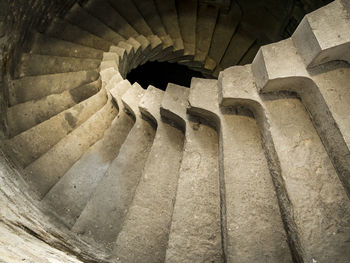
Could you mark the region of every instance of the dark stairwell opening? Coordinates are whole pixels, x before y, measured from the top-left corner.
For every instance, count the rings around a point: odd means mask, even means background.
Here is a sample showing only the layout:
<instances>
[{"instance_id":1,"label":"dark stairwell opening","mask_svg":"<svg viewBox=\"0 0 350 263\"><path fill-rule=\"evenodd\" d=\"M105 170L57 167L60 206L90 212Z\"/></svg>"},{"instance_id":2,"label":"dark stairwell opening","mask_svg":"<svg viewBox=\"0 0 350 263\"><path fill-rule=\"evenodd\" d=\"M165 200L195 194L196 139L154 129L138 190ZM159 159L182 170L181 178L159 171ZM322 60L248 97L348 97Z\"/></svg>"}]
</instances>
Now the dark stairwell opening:
<instances>
[{"instance_id":1,"label":"dark stairwell opening","mask_svg":"<svg viewBox=\"0 0 350 263\"><path fill-rule=\"evenodd\" d=\"M196 77L203 78L204 76L199 72L190 69L186 66L175 63L161 62L148 62L143 65L139 66L135 69L128 73L127 78L130 82L132 84L136 82L138 83L145 89L150 85L162 90L165 90L169 82L186 87L190 87L192 77Z\"/></svg>"}]
</instances>

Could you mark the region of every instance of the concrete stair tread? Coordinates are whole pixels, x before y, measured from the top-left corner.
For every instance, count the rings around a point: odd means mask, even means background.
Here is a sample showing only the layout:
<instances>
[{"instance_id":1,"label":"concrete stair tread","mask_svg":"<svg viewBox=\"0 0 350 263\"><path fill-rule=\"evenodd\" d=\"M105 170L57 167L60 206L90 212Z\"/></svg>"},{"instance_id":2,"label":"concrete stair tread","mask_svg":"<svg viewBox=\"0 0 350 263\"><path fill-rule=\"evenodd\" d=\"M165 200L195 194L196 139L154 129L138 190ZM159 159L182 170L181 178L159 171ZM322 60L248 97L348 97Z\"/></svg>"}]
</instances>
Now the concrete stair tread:
<instances>
[{"instance_id":1,"label":"concrete stair tread","mask_svg":"<svg viewBox=\"0 0 350 263\"><path fill-rule=\"evenodd\" d=\"M144 89L133 84L133 88L129 89L124 95L122 99L128 110L136 119L135 123L119 151L119 155L111 164L105 175L97 187L95 192L87 204L82 213L73 227L73 231L91 237L96 240L105 244L106 248L112 250L117 236L120 231L129 206L132 201L134 194L142 173L143 168L154 139L155 131L149 123L142 119L137 106L144 93ZM104 215L105 213L109 214L107 222ZM96 206L97 203L101 204L101 200L104 200L103 205Z\"/></svg>"},{"instance_id":2,"label":"concrete stair tread","mask_svg":"<svg viewBox=\"0 0 350 263\"><path fill-rule=\"evenodd\" d=\"M184 0L179 0L175 2L177 3L178 19L179 25L184 46L184 55L187 56L194 57L196 48L196 34L197 12L197 1L192 0L188 1Z\"/></svg>"},{"instance_id":3,"label":"concrete stair tread","mask_svg":"<svg viewBox=\"0 0 350 263\"><path fill-rule=\"evenodd\" d=\"M199 4L198 9L197 19L196 32L196 52L194 58L194 65L201 67L203 66L209 52L212 41L213 34L215 29L215 25L217 21L217 17L219 11L217 7L206 4Z\"/></svg>"},{"instance_id":4,"label":"concrete stair tread","mask_svg":"<svg viewBox=\"0 0 350 263\"><path fill-rule=\"evenodd\" d=\"M190 97L189 101L191 106L190 111L199 116L215 122L214 118L207 114L209 112L219 119L219 129L221 134L220 145L222 152L220 162L224 185L222 196L224 204L225 218L224 230L226 241L226 258L231 262L237 259L242 262L247 261L258 261L262 254L271 262L292 262L286 235L282 222L274 186L261 143L259 128L256 121L251 113L239 108L219 108L219 86L223 89L230 91L234 88L244 88L244 82L247 82L248 77L235 66L236 71L240 72L245 77L237 78L238 73L231 77L228 71L221 72L219 85L216 80L192 79ZM226 106L239 106L234 104L225 103ZM222 92L223 96L227 97L227 93ZM259 241L255 237L259 235Z\"/></svg>"},{"instance_id":5,"label":"concrete stair tread","mask_svg":"<svg viewBox=\"0 0 350 263\"><path fill-rule=\"evenodd\" d=\"M101 179L102 179L110 164L118 155L120 147L126 138L134 123L134 121L125 113L121 101L121 97L131 86L129 82L125 80L118 83L112 84L115 86L109 91L113 94L113 99L117 101L119 110L117 117L113 120L111 125L105 132L103 138L90 147L88 151L74 164L46 195L43 201L53 207L56 213L68 226L72 227L87 203Z\"/></svg>"},{"instance_id":6,"label":"concrete stair tread","mask_svg":"<svg viewBox=\"0 0 350 263\"><path fill-rule=\"evenodd\" d=\"M294 33L292 38L304 62L308 67L312 67L334 60L344 60L350 63L350 58L347 51L350 45L350 23L349 14L346 5L346 1L336 0L328 5L313 12L305 16Z\"/></svg>"},{"instance_id":7,"label":"concrete stair tread","mask_svg":"<svg viewBox=\"0 0 350 263\"><path fill-rule=\"evenodd\" d=\"M164 1L158 0L154 0L154 3L157 9L159 15L166 31L170 36L171 37L174 44L174 52L179 53L180 53L180 55L184 48L183 42L178 22L177 9L176 11L175 1L173 0L162 0Z\"/></svg>"},{"instance_id":8,"label":"concrete stair tread","mask_svg":"<svg viewBox=\"0 0 350 263\"><path fill-rule=\"evenodd\" d=\"M42 55L23 53L21 59L21 64L18 70L17 76L21 77L30 76L34 76L51 74L72 72L81 71L95 70L99 68L100 60L96 59L84 58L64 57L56 56Z\"/></svg>"},{"instance_id":9,"label":"concrete stair tread","mask_svg":"<svg viewBox=\"0 0 350 263\"><path fill-rule=\"evenodd\" d=\"M35 76L24 77L19 79L13 80L12 84L9 91L9 99L10 107L19 103L23 103L27 101L40 99L44 97L48 96L52 94L58 94L64 91L84 85L97 80L99 76L98 71L77 71L79 72L74 72L51 74L47 75Z\"/></svg>"},{"instance_id":10,"label":"concrete stair tread","mask_svg":"<svg viewBox=\"0 0 350 263\"><path fill-rule=\"evenodd\" d=\"M30 53L34 54L47 55L59 56L66 57L88 58L97 59L101 59L103 55L103 51L84 46L79 45L74 43L46 36L45 34L36 33L34 43L31 48Z\"/></svg>"},{"instance_id":11,"label":"concrete stair tread","mask_svg":"<svg viewBox=\"0 0 350 263\"><path fill-rule=\"evenodd\" d=\"M87 12L82 8L81 8L79 4L75 4L66 15L64 18L71 23L99 37L115 44L116 46L121 41L125 41L125 38L120 35L107 26L99 20Z\"/></svg>"},{"instance_id":12,"label":"concrete stair tread","mask_svg":"<svg viewBox=\"0 0 350 263\"><path fill-rule=\"evenodd\" d=\"M45 97L38 100L25 102L8 108L7 112L9 132L10 136L16 135L44 121L81 102L97 93L101 87L101 79L87 84L76 87L58 94L53 94Z\"/></svg>"},{"instance_id":13,"label":"concrete stair tread","mask_svg":"<svg viewBox=\"0 0 350 263\"><path fill-rule=\"evenodd\" d=\"M84 153L87 149L102 137L105 131L111 124L117 113L116 109L110 99L102 108L95 112L92 116L66 136L55 145L47 152L40 157L24 169L27 175L27 182L39 193L39 197L43 198L47 193L69 169ZM91 131L95 131L92 134Z\"/></svg>"},{"instance_id":14,"label":"concrete stair tread","mask_svg":"<svg viewBox=\"0 0 350 263\"><path fill-rule=\"evenodd\" d=\"M49 36L59 38L63 40L68 41L82 45L105 51L108 51L110 46L114 43L111 42L96 36L80 28L65 21L61 19L55 18L49 28L44 32Z\"/></svg>"},{"instance_id":15,"label":"concrete stair tread","mask_svg":"<svg viewBox=\"0 0 350 263\"><path fill-rule=\"evenodd\" d=\"M224 12L220 11L217 22L216 23L214 32L210 46L210 49L204 67L212 72L220 62L238 25L241 16L241 12L237 4L232 3L229 13ZM229 24L231 26L226 26Z\"/></svg>"},{"instance_id":16,"label":"concrete stair tread","mask_svg":"<svg viewBox=\"0 0 350 263\"><path fill-rule=\"evenodd\" d=\"M158 262L163 261L165 257L166 247L173 206L173 202L176 192L179 167L181 162L184 137L181 131L169 125L162 122L159 112L160 103L163 96L162 92L149 86L145 95L140 103L140 110L147 116L152 115L152 119L156 121L157 125L157 129L154 141L144 168L142 177L136 190L134 198L127 215L121 231L118 236L113 254L122 260L129 262L137 262L141 261L152 262ZM153 99L155 92L157 99ZM144 228L145 222L148 227Z\"/></svg>"},{"instance_id":17,"label":"concrete stair tread","mask_svg":"<svg viewBox=\"0 0 350 263\"><path fill-rule=\"evenodd\" d=\"M26 131L19 134L7 141L7 143L14 153L16 158L20 161L23 166L25 167L38 158L47 151L64 137L80 125L90 117L107 102L106 90L102 89L101 91L88 99L80 103L37 125Z\"/></svg>"}]
</instances>

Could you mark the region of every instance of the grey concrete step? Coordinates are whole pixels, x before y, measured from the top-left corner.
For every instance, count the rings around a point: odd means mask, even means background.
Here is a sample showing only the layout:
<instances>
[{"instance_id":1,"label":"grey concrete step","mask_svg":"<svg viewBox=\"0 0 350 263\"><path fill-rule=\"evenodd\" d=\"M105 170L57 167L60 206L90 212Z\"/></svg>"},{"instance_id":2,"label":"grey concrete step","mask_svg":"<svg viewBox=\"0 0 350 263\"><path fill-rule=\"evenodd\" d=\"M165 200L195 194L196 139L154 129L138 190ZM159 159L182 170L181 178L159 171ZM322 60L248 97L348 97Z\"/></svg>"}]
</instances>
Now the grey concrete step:
<instances>
[{"instance_id":1,"label":"grey concrete step","mask_svg":"<svg viewBox=\"0 0 350 263\"><path fill-rule=\"evenodd\" d=\"M98 111L95 113L86 121L66 136L38 159L25 168L26 180L39 194L39 198L43 198L47 193L69 169L84 153L87 149L102 137L106 129L110 126L112 121L118 113L110 98L107 103Z\"/></svg>"},{"instance_id":2,"label":"grey concrete step","mask_svg":"<svg viewBox=\"0 0 350 263\"><path fill-rule=\"evenodd\" d=\"M72 227L89 200L95 189L107 170L111 162L118 156L120 148L127 136L134 123L131 117L126 114L121 100L122 95L132 86L127 80L120 81L122 82L111 84L115 86L110 91L113 95L114 100L117 104L119 112L117 116L113 121L110 127L106 131L102 139L89 148L89 150L74 164L46 195L43 201L52 207L55 214L69 226Z\"/></svg>"},{"instance_id":3,"label":"grey concrete step","mask_svg":"<svg viewBox=\"0 0 350 263\"><path fill-rule=\"evenodd\" d=\"M293 206L294 218L303 250L304 262L315 260L322 262L334 261L339 262L346 262L350 256L350 246L347 241L350 233L350 203L334 168L316 132L302 103L297 99L282 99L264 102L271 116L271 132L273 136L283 175L290 200Z\"/></svg>"},{"instance_id":4,"label":"grey concrete step","mask_svg":"<svg viewBox=\"0 0 350 263\"><path fill-rule=\"evenodd\" d=\"M135 191L141 177L143 168L148 156L155 134L154 128L146 121L142 119L138 109L138 103L144 94L144 90L136 83L127 91L122 98L124 104L128 112L133 115L136 120L134 125L120 149L118 157L112 162L103 178L100 182L91 198L71 230L77 233L92 238L98 242L102 243L108 249L112 250L116 239L121 228L129 207L132 201Z\"/></svg>"},{"instance_id":5,"label":"grey concrete step","mask_svg":"<svg viewBox=\"0 0 350 263\"><path fill-rule=\"evenodd\" d=\"M218 159L218 137L215 130L203 124L197 120L188 120L187 117L182 121L186 123L185 142L182 161L180 171L175 204L173 213L165 262L223 262L222 246L221 239L219 172ZM172 115L176 115L175 121L182 117L184 114L178 115L175 110ZM184 91L183 94L189 93Z\"/></svg>"},{"instance_id":6,"label":"grey concrete step","mask_svg":"<svg viewBox=\"0 0 350 263\"><path fill-rule=\"evenodd\" d=\"M172 52L172 48L173 42L167 35L154 3L152 0L141 1L135 0L134 3L134 8L136 8L141 16L150 28L151 32L159 37L162 41L162 52L156 53L152 56L152 60L154 60L168 55Z\"/></svg>"},{"instance_id":7,"label":"grey concrete step","mask_svg":"<svg viewBox=\"0 0 350 263\"><path fill-rule=\"evenodd\" d=\"M227 13L223 11L220 11L217 22L216 21L215 29L210 46L210 49L204 65L205 69L213 72L215 68L220 62L238 25L242 14L237 3L233 2L231 5L230 11Z\"/></svg>"},{"instance_id":8,"label":"grey concrete step","mask_svg":"<svg viewBox=\"0 0 350 263\"><path fill-rule=\"evenodd\" d=\"M274 172L275 184L283 219L286 225L294 258L298 262L310 262L314 261L323 262L331 261L346 262L349 257L349 245L346 241L350 230L350 204L347 196L327 153L305 108L300 100L295 96L279 94L259 96L250 67L246 66L244 71L233 68L225 70L226 79L221 75L223 83L222 98L222 103L226 105L232 104L245 105L254 111L261 123L260 127L264 138L265 153L269 161L270 170ZM242 89L243 79L245 84Z\"/></svg>"},{"instance_id":9,"label":"grey concrete step","mask_svg":"<svg viewBox=\"0 0 350 263\"><path fill-rule=\"evenodd\" d=\"M44 122L28 130L17 135L6 142L8 146L13 152L15 157L24 168L37 159L46 152L68 134L78 127L88 119L106 103L107 99L106 91L102 89L97 94L67 110L66 110Z\"/></svg>"},{"instance_id":10,"label":"grey concrete step","mask_svg":"<svg viewBox=\"0 0 350 263\"><path fill-rule=\"evenodd\" d=\"M336 0L328 5L313 12L305 16L294 33L292 37L294 43L305 64L309 67L317 66L323 63L335 60L344 60L350 63L350 57L348 52L350 45L350 24L349 11L347 1Z\"/></svg>"},{"instance_id":11,"label":"grey concrete step","mask_svg":"<svg viewBox=\"0 0 350 263\"><path fill-rule=\"evenodd\" d=\"M65 16L64 19L77 26L97 36L110 42L114 43L114 45L118 45L120 41L125 41L126 39L96 18L91 15L78 4L76 3Z\"/></svg>"},{"instance_id":12,"label":"grey concrete step","mask_svg":"<svg viewBox=\"0 0 350 263\"><path fill-rule=\"evenodd\" d=\"M258 89L263 93L281 91L290 91L298 94L309 113L327 151L349 196L350 196L350 161L349 142L345 134L348 134L348 126L338 114L345 114L340 111L330 111L331 105L340 104L345 106L346 102L334 101L330 98L326 101L324 96L325 92L325 87L329 88L329 82L320 73L314 72L308 72L291 39L288 39L283 41L262 47L259 51L252 65L252 68L255 76ZM311 75L320 75L316 82ZM330 71L331 67L323 69L324 73ZM344 91L338 89L340 93L345 95ZM344 81L344 78L338 81ZM321 67L320 72L323 72ZM321 89L318 85L322 86Z\"/></svg>"},{"instance_id":13,"label":"grey concrete step","mask_svg":"<svg viewBox=\"0 0 350 263\"><path fill-rule=\"evenodd\" d=\"M100 79L93 82L67 90L59 94L53 94L45 97L38 100L34 100L12 106L7 109L8 131L10 136L14 136L39 124L67 109L70 108L97 93L101 87L101 81Z\"/></svg>"},{"instance_id":14,"label":"grey concrete step","mask_svg":"<svg viewBox=\"0 0 350 263\"><path fill-rule=\"evenodd\" d=\"M47 36L39 33L35 33L34 38L34 42L29 53L34 54L47 55L67 57L85 58L98 59L102 59L103 55L103 51L84 46L63 40Z\"/></svg>"},{"instance_id":15,"label":"grey concrete step","mask_svg":"<svg viewBox=\"0 0 350 263\"><path fill-rule=\"evenodd\" d=\"M37 100L43 98L52 94L59 94L65 91L82 86L95 81L100 77L97 71L80 71L74 72L62 73L38 76L31 76L13 80L9 88L9 101L10 107L19 103L23 103L32 100Z\"/></svg>"},{"instance_id":16,"label":"grey concrete step","mask_svg":"<svg viewBox=\"0 0 350 263\"><path fill-rule=\"evenodd\" d=\"M239 27L236 32L233 36L230 41L230 43L226 50L224 55L215 70L214 76L218 76L218 73L223 70L229 67L237 64L244 56L250 47L255 43L255 39L251 34L241 27Z\"/></svg>"},{"instance_id":17,"label":"grey concrete step","mask_svg":"<svg viewBox=\"0 0 350 263\"><path fill-rule=\"evenodd\" d=\"M260 262L262 254L266 262L292 262L291 254L289 249L276 195L268 164L264 154L258 127L253 114L245 109L233 108L219 108L219 93L217 80L211 80L192 78L189 101L191 106L189 112L206 119L220 132L220 170L222 209L221 213L224 218L222 221L225 241L225 257L228 262ZM245 79L240 82L237 74L230 78L230 72L224 71L221 75L221 89L232 89L232 83L238 84L237 88L244 88Z\"/></svg>"},{"instance_id":18,"label":"grey concrete step","mask_svg":"<svg viewBox=\"0 0 350 263\"><path fill-rule=\"evenodd\" d=\"M219 11L218 7L212 6L208 4L202 3L198 5L197 23L196 28L196 52L194 57L193 66L198 67L203 67L206 59L208 55L212 40Z\"/></svg>"},{"instance_id":19,"label":"grey concrete step","mask_svg":"<svg viewBox=\"0 0 350 263\"><path fill-rule=\"evenodd\" d=\"M113 43L88 32L59 18L55 18L47 29L45 33L46 35L58 38L63 40L68 41L82 45L105 51L108 51L110 46L114 44Z\"/></svg>"},{"instance_id":20,"label":"grey concrete step","mask_svg":"<svg viewBox=\"0 0 350 263\"><path fill-rule=\"evenodd\" d=\"M163 98L163 92L152 87L150 85L140 103L140 111L157 126L155 138L142 174L141 179L137 187L134 198L127 215L121 231L118 236L113 254L121 260L128 262L164 262L167 243L173 208L173 204L176 193L179 168L181 162L184 137L183 133L179 130L169 125L162 122L159 109Z\"/></svg>"},{"instance_id":21,"label":"grey concrete step","mask_svg":"<svg viewBox=\"0 0 350 263\"><path fill-rule=\"evenodd\" d=\"M175 0L154 0L154 3L157 9L159 15L166 31L169 35L171 38L173 42L174 52L174 58L180 56L182 56L184 51L184 46L182 38L178 21L178 17L175 2Z\"/></svg>"},{"instance_id":22,"label":"grey concrete step","mask_svg":"<svg viewBox=\"0 0 350 263\"><path fill-rule=\"evenodd\" d=\"M78 58L42 55L23 53L21 59L20 65L17 70L16 75L17 77L34 76L51 74L72 72L81 71L90 71L98 69L100 65L100 60L98 59Z\"/></svg>"},{"instance_id":23,"label":"grey concrete step","mask_svg":"<svg viewBox=\"0 0 350 263\"><path fill-rule=\"evenodd\" d=\"M188 57L188 59L192 59L195 55L196 45L196 34L197 12L197 0L176 0L177 7L178 19L181 35L183 40L184 48L184 55Z\"/></svg>"}]
</instances>

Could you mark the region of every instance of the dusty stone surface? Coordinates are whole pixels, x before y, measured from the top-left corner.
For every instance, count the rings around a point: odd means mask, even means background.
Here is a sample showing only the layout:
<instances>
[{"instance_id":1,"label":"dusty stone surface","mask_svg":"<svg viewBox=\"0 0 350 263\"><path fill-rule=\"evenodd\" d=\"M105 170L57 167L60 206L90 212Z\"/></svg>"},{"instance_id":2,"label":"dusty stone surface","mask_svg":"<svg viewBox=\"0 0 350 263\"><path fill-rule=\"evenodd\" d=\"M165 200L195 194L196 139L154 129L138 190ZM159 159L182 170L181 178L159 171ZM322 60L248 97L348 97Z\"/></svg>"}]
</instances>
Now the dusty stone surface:
<instances>
[{"instance_id":1,"label":"dusty stone surface","mask_svg":"<svg viewBox=\"0 0 350 263\"><path fill-rule=\"evenodd\" d=\"M120 149L134 123L131 117L126 114L121 100L122 95L131 87L129 81L124 81L115 84L111 91L115 100L118 104L119 111L117 116L106 131L103 138L92 146L89 149L65 174L60 180L48 193L42 201L51 206L55 214L69 226L73 226L78 217L93 193L99 182L102 179L110 164L118 155Z\"/></svg>"},{"instance_id":2,"label":"dusty stone surface","mask_svg":"<svg viewBox=\"0 0 350 263\"><path fill-rule=\"evenodd\" d=\"M48 75L25 77L20 79L14 80L9 88L9 100L10 106L32 100L37 100L50 95L54 94L58 94L70 89L78 87L89 83L97 80L99 76L98 71L76 71L78 72L73 72L53 74Z\"/></svg>"},{"instance_id":3,"label":"dusty stone surface","mask_svg":"<svg viewBox=\"0 0 350 263\"><path fill-rule=\"evenodd\" d=\"M276 150L280 161L283 176L289 196L293 205L294 219L304 252L304 262L311 262L315 260L319 262L348 262L350 250L348 240L350 228L350 204L347 196L324 148L302 104L296 99L279 99L281 100L264 101L271 116L271 130L275 143Z\"/></svg>"}]
</instances>

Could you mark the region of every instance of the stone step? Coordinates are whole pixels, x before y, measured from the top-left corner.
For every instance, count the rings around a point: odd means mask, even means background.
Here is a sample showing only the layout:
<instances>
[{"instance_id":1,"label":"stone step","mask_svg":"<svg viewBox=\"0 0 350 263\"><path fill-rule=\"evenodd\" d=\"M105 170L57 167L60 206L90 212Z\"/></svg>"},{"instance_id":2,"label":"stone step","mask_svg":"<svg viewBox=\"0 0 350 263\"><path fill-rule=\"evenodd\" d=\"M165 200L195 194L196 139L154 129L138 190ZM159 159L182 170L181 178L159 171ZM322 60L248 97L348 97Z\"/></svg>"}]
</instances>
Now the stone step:
<instances>
[{"instance_id":1,"label":"stone step","mask_svg":"<svg viewBox=\"0 0 350 263\"><path fill-rule=\"evenodd\" d=\"M102 89L97 94L67 110L66 110L44 122L26 131L21 133L10 139L6 143L13 153L16 160L17 159L21 166L25 167L37 159L46 152L68 134L78 127L88 119L106 103L107 99L106 91Z\"/></svg>"},{"instance_id":2,"label":"stone step","mask_svg":"<svg viewBox=\"0 0 350 263\"><path fill-rule=\"evenodd\" d=\"M74 89L92 82L96 81L99 77L98 71L78 71L76 72L71 72L37 76L24 77L19 79L13 80L9 88L9 107L17 104L26 102L32 100L37 100L43 98L52 94L59 94L67 90Z\"/></svg>"},{"instance_id":3,"label":"stone step","mask_svg":"<svg viewBox=\"0 0 350 263\"><path fill-rule=\"evenodd\" d=\"M114 100L117 104L119 112L117 116L113 121L109 129L106 130L103 138L92 146L88 150L65 174L60 180L47 194L43 200L47 204L53 208L54 213L70 227L72 227L86 205L98 184L105 174L110 164L118 155L120 149L134 123L131 117L126 114L121 99L122 95L132 86L126 79L118 83L111 83L115 86L110 90Z\"/></svg>"},{"instance_id":4,"label":"stone step","mask_svg":"<svg viewBox=\"0 0 350 263\"><path fill-rule=\"evenodd\" d=\"M347 121L342 120L342 110L348 109L347 101L340 101L338 96L335 102L330 97L326 100L325 89L329 89L329 82L322 76L327 76L327 72L333 67L323 69L324 74L316 72L308 72L291 39L287 39L279 42L262 47L254 60L252 66L258 89L263 93L283 91L294 92L298 94L311 117L315 127L326 148L328 153L349 196L350 196L350 147L347 135L349 128ZM334 109L334 104L343 105L345 108L339 111ZM346 91L342 91L339 88L340 96L346 96ZM310 74L315 75L319 75L316 82ZM343 77L340 81L347 81ZM335 110L331 112L330 108ZM321 67L320 72L323 72ZM322 88L318 87L320 84Z\"/></svg>"},{"instance_id":5,"label":"stone step","mask_svg":"<svg viewBox=\"0 0 350 263\"><path fill-rule=\"evenodd\" d=\"M126 1L117 3L111 2L110 4L134 29L140 34L147 37L150 43L150 46L148 50L144 50L143 54L143 59L141 64L148 60L148 59L156 54L162 50L162 45L163 45L162 41L159 37L155 35L150 27L144 19L144 18L137 8L135 4L131 1Z\"/></svg>"},{"instance_id":6,"label":"stone step","mask_svg":"<svg viewBox=\"0 0 350 263\"><path fill-rule=\"evenodd\" d=\"M221 199L223 203L222 219L225 242L225 256L228 262L260 262L262 254L266 262L292 262L291 254L289 249L273 183L263 149L258 127L253 114L246 109L232 108L219 108L218 84L217 80L211 80L192 78L189 101L191 106L189 112L207 120L220 132L220 169ZM238 83L237 73L232 79L229 72L224 71L221 75L221 87L227 89L234 88L231 83ZM244 88L243 78L237 87ZM227 84L232 86L226 88ZM225 73L230 76L223 75Z\"/></svg>"},{"instance_id":7,"label":"stone step","mask_svg":"<svg viewBox=\"0 0 350 263\"><path fill-rule=\"evenodd\" d=\"M23 53L21 59L20 66L16 74L17 78L19 77L34 76L52 74L72 72L81 71L90 71L98 69L100 65L100 60L96 59L79 58L42 55Z\"/></svg>"},{"instance_id":8,"label":"stone step","mask_svg":"<svg viewBox=\"0 0 350 263\"><path fill-rule=\"evenodd\" d=\"M228 13L221 10L218 16L218 19L215 26L215 30L212 39L209 52L205 62L204 68L212 72L215 68L220 62L224 54L237 27L241 17L241 11L237 3L233 2L231 5L230 11Z\"/></svg>"},{"instance_id":9,"label":"stone step","mask_svg":"<svg viewBox=\"0 0 350 263\"><path fill-rule=\"evenodd\" d=\"M350 203L334 168L303 104L296 96L285 94L275 94L259 96L250 66L246 66L244 71L233 68L225 70L226 80L223 78L222 103L226 105L234 103L249 106L262 121L261 130L264 137L264 143L265 153L269 160L270 171L273 171L277 194L280 201L280 207L290 240L291 251L295 262L327 262L331 261L340 262L346 262L349 257L349 245L346 241L349 235L350 227Z\"/></svg>"},{"instance_id":10,"label":"stone step","mask_svg":"<svg viewBox=\"0 0 350 263\"><path fill-rule=\"evenodd\" d=\"M97 93L101 87L101 80L96 80L94 82L65 91L59 94L53 94L38 100L34 100L12 106L7 109L8 130L10 137L14 136L39 124L58 114L63 111L72 107Z\"/></svg>"},{"instance_id":11,"label":"stone step","mask_svg":"<svg viewBox=\"0 0 350 263\"><path fill-rule=\"evenodd\" d=\"M249 49L255 42L255 38L245 30L241 27L239 27L236 32L233 36L228 47L227 48L224 55L221 60L219 64L215 70L215 75L213 76L218 76L218 73L226 68L237 64L244 56Z\"/></svg>"},{"instance_id":12,"label":"stone step","mask_svg":"<svg viewBox=\"0 0 350 263\"><path fill-rule=\"evenodd\" d=\"M141 1L135 0L134 3L134 8L138 8L137 9L142 17L149 26L150 29L152 33L158 36L162 41L162 52L160 52L154 56L152 56L152 60L154 60L168 55L171 54L172 50L173 41L170 38L166 33L165 28L164 28L153 0L147 0ZM159 32L162 35L158 35Z\"/></svg>"},{"instance_id":13,"label":"stone step","mask_svg":"<svg viewBox=\"0 0 350 263\"><path fill-rule=\"evenodd\" d=\"M34 43L31 47L30 53L32 54L47 55L67 57L85 58L98 59L103 59L103 51L84 46L63 40L47 36L39 33L35 33L34 38Z\"/></svg>"},{"instance_id":14,"label":"stone step","mask_svg":"<svg viewBox=\"0 0 350 263\"><path fill-rule=\"evenodd\" d=\"M154 0L154 3L157 9L159 15L166 31L168 33L172 40L173 44L174 58L179 56L183 56L184 48L184 46L182 38L178 21L177 8L176 10L175 0Z\"/></svg>"},{"instance_id":15,"label":"stone step","mask_svg":"<svg viewBox=\"0 0 350 263\"><path fill-rule=\"evenodd\" d=\"M144 94L144 90L136 82L132 88L127 91L122 98L126 110L137 120L120 149L118 156L110 165L105 175L100 182L91 198L84 209L82 213L72 228L73 231L88 238L92 238L98 242L103 243L107 250L112 250L123 222L133 198L136 188L141 178L142 172L155 136L155 130L148 122L142 119L138 107L138 103Z\"/></svg>"},{"instance_id":16,"label":"stone step","mask_svg":"<svg viewBox=\"0 0 350 263\"><path fill-rule=\"evenodd\" d=\"M177 192L172 219L165 262L223 262L221 235L220 208L220 200L218 154L218 137L215 130L197 120L185 117L182 121L186 123L185 142L182 161L180 168ZM177 115L178 110L176 110L169 116L176 115L175 121L185 116L183 114ZM185 90L176 96L184 97L189 92Z\"/></svg>"},{"instance_id":17,"label":"stone step","mask_svg":"<svg viewBox=\"0 0 350 263\"><path fill-rule=\"evenodd\" d=\"M113 43L88 32L59 18L55 18L47 29L45 33L46 35L68 41L85 46L105 51L108 52L109 48Z\"/></svg>"},{"instance_id":18,"label":"stone step","mask_svg":"<svg viewBox=\"0 0 350 263\"><path fill-rule=\"evenodd\" d=\"M200 3L198 6L197 22L196 29L196 52L194 57L194 61L192 62L192 66L197 67L203 67L209 52L216 23L219 11L218 7L203 3Z\"/></svg>"},{"instance_id":19,"label":"stone step","mask_svg":"<svg viewBox=\"0 0 350 263\"><path fill-rule=\"evenodd\" d=\"M264 102L270 114L271 131L275 144L280 163L283 176L290 199L293 206L294 218L303 250L303 257L305 263L314 260L320 262L346 262L350 256L350 245L347 241L350 233L350 203L334 168L316 132L302 103L297 99L279 99Z\"/></svg>"},{"instance_id":20,"label":"stone step","mask_svg":"<svg viewBox=\"0 0 350 263\"><path fill-rule=\"evenodd\" d=\"M156 135L146 163L143 172L141 179L137 187L134 198L127 215L121 231L118 236L113 254L121 260L128 262L164 262L167 242L173 209L173 204L176 193L179 168L181 162L184 139L183 133L179 130L167 124L162 122L159 109L163 97L163 92L149 85L145 95L140 102L140 111L157 126Z\"/></svg>"},{"instance_id":21,"label":"stone step","mask_svg":"<svg viewBox=\"0 0 350 263\"><path fill-rule=\"evenodd\" d=\"M84 8L91 14L102 21L104 23L122 36L127 39L131 37L136 39L139 37L139 33L114 9L109 3L105 2L98 1L90 1L84 5ZM149 35L151 36L146 36L149 43L143 44L145 43L141 42L143 51L145 52L155 49L160 50L162 42L159 38L153 35ZM150 49L148 47L150 45Z\"/></svg>"},{"instance_id":22,"label":"stone step","mask_svg":"<svg viewBox=\"0 0 350 263\"><path fill-rule=\"evenodd\" d=\"M47 193L69 169L84 153L92 145L97 141L101 139L106 129L110 126L112 121L118 113L110 98L107 103L98 111L94 114L85 122L66 136L38 159L25 168L26 180L39 194L39 198L43 198Z\"/></svg>"},{"instance_id":23,"label":"stone step","mask_svg":"<svg viewBox=\"0 0 350 263\"><path fill-rule=\"evenodd\" d=\"M196 49L196 34L197 12L197 0L176 0L177 7L178 19L181 35L183 40L184 48L184 56L188 57L189 60L193 59L195 55Z\"/></svg>"},{"instance_id":24,"label":"stone step","mask_svg":"<svg viewBox=\"0 0 350 263\"><path fill-rule=\"evenodd\" d=\"M326 6L306 15L297 28L292 37L294 43L305 64L309 67L313 67L330 61L339 60L344 60L350 63L350 56L348 51L350 47L350 21L349 14L350 10L347 1L336 0Z\"/></svg>"},{"instance_id":25,"label":"stone step","mask_svg":"<svg viewBox=\"0 0 350 263\"><path fill-rule=\"evenodd\" d=\"M114 43L114 45L118 45L120 41L125 41L126 39L96 18L90 14L77 3L72 6L69 12L65 15L64 19L68 21L68 22L77 26L88 32L108 41Z\"/></svg>"}]
</instances>

